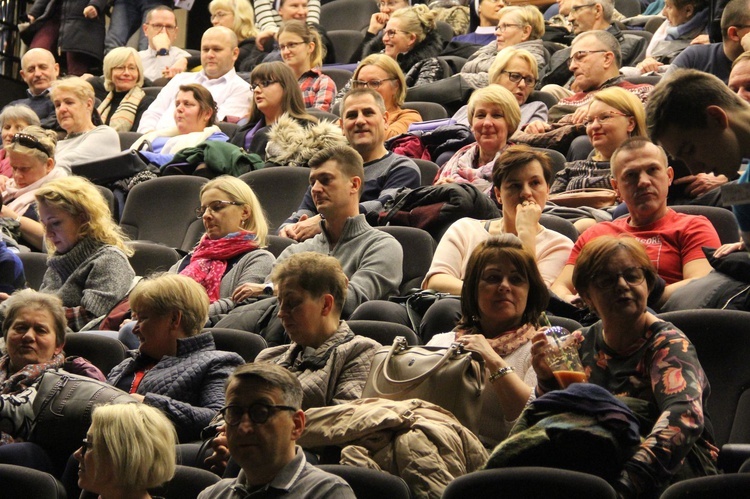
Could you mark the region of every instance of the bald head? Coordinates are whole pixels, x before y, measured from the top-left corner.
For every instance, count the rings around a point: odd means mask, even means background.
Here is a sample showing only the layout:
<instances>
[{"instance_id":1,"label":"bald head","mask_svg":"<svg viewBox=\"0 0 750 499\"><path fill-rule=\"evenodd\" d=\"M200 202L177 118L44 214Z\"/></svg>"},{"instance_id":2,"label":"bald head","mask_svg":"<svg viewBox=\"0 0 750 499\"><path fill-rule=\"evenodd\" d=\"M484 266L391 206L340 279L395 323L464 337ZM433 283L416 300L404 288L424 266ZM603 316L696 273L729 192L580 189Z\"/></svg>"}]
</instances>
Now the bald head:
<instances>
[{"instance_id":1,"label":"bald head","mask_svg":"<svg viewBox=\"0 0 750 499\"><path fill-rule=\"evenodd\" d=\"M55 61L53 54L47 50L42 48L35 48L27 51L24 55L21 62L21 75L33 95L39 95L50 87L52 82L56 80L59 74L59 66Z\"/></svg>"},{"instance_id":2,"label":"bald head","mask_svg":"<svg viewBox=\"0 0 750 499\"><path fill-rule=\"evenodd\" d=\"M209 79L215 79L223 76L232 70L239 53L237 35L226 27L216 26L206 30L203 35L201 43L201 61L204 72Z\"/></svg>"}]
</instances>

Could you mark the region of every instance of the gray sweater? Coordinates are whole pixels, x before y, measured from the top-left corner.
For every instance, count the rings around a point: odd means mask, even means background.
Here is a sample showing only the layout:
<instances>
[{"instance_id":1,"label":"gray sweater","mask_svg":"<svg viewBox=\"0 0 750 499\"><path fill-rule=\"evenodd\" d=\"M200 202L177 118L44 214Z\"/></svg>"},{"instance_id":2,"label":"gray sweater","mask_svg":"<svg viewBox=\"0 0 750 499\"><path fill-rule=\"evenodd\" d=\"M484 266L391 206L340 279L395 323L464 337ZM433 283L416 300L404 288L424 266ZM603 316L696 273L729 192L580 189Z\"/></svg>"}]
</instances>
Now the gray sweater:
<instances>
[{"instance_id":1,"label":"gray sweater","mask_svg":"<svg viewBox=\"0 0 750 499\"><path fill-rule=\"evenodd\" d=\"M47 268L39 291L59 296L66 308L82 307L96 318L105 314L127 294L135 274L126 256L120 249L89 238L84 238L65 254L54 254L47 259ZM85 324L72 324L68 324L76 331Z\"/></svg>"},{"instance_id":2,"label":"gray sweater","mask_svg":"<svg viewBox=\"0 0 750 499\"><path fill-rule=\"evenodd\" d=\"M277 261L281 261L294 254L311 251L335 257L340 263L344 272L349 278L348 290L342 313L342 317L348 317L360 303L370 300L385 299L391 294L397 293L402 279L402 271L403 253L401 245L389 234L371 227L366 221L364 215L358 215L347 220L341 237L336 245L331 247L324 223L321 221L322 232L314 237L298 244L291 245L282 252Z\"/></svg>"}]
</instances>

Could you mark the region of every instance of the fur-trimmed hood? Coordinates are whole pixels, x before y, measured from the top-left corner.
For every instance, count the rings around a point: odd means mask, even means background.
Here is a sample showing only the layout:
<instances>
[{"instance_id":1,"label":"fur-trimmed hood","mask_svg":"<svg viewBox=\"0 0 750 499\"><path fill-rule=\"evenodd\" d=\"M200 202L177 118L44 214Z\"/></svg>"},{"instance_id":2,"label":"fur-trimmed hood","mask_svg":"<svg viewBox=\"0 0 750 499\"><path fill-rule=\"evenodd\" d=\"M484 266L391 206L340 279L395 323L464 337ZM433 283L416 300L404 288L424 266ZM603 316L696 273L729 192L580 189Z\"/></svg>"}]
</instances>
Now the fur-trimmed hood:
<instances>
[{"instance_id":1,"label":"fur-trimmed hood","mask_svg":"<svg viewBox=\"0 0 750 499\"><path fill-rule=\"evenodd\" d=\"M427 59L437 57L442 52L444 43L437 29L435 29L428 33L424 40L413 47L412 50L404 54L399 54L397 61L405 75L414 66ZM383 31L382 31L363 48L363 58L370 54L382 52L384 50L383 37Z\"/></svg>"},{"instance_id":2,"label":"fur-trimmed hood","mask_svg":"<svg viewBox=\"0 0 750 499\"><path fill-rule=\"evenodd\" d=\"M330 121L322 120L317 123L306 126L285 113L277 121L268 131L268 142L266 148L266 162L289 166L300 166L305 167L314 154L323 149L336 145L346 145L347 141L338 125Z\"/></svg>"}]
</instances>

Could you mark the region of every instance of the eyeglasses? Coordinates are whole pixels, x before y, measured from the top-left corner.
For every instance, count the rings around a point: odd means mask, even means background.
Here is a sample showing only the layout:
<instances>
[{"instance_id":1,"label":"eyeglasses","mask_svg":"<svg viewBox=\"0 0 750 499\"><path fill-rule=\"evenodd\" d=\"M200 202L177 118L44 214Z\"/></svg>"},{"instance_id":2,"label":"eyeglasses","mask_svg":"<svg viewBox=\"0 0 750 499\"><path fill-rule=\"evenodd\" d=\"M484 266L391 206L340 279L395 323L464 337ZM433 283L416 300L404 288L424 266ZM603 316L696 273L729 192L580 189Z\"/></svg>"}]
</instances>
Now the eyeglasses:
<instances>
[{"instance_id":1,"label":"eyeglasses","mask_svg":"<svg viewBox=\"0 0 750 499\"><path fill-rule=\"evenodd\" d=\"M286 49L292 50L298 46L306 43L304 42L289 42L291 43L284 44L280 44L279 46L279 50L281 51L288 50Z\"/></svg>"},{"instance_id":2,"label":"eyeglasses","mask_svg":"<svg viewBox=\"0 0 750 499\"><path fill-rule=\"evenodd\" d=\"M177 28L176 26L172 25L153 24L149 23L148 26L149 26L158 32L162 30L164 30L169 33L173 33Z\"/></svg>"},{"instance_id":3,"label":"eyeglasses","mask_svg":"<svg viewBox=\"0 0 750 499\"><path fill-rule=\"evenodd\" d=\"M615 287L622 276L628 285L637 285L642 283L645 278L645 273L643 267L630 267L618 273L603 272L594 274L592 278L592 283L598 288L604 290Z\"/></svg>"},{"instance_id":4,"label":"eyeglasses","mask_svg":"<svg viewBox=\"0 0 750 499\"><path fill-rule=\"evenodd\" d=\"M223 210L227 206L231 205L240 206L242 203L231 201L226 201L218 200L210 203L206 206L202 206L195 209L195 211L197 218L202 218L207 210L209 210L213 213L217 213Z\"/></svg>"},{"instance_id":5,"label":"eyeglasses","mask_svg":"<svg viewBox=\"0 0 750 499\"><path fill-rule=\"evenodd\" d=\"M263 90L271 85L275 83L280 83L279 81L273 80L262 80L251 84L251 89L254 91L258 89Z\"/></svg>"},{"instance_id":6,"label":"eyeglasses","mask_svg":"<svg viewBox=\"0 0 750 499\"><path fill-rule=\"evenodd\" d=\"M497 25L495 32L498 33L504 33L508 28L513 27L519 28L523 26L522 24L502 23Z\"/></svg>"},{"instance_id":7,"label":"eyeglasses","mask_svg":"<svg viewBox=\"0 0 750 499\"><path fill-rule=\"evenodd\" d=\"M230 13L225 11L218 11L213 14L210 17L211 20L218 19L220 19L229 15L230 15Z\"/></svg>"},{"instance_id":8,"label":"eyeglasses","mask_svg":"<svg viewBox=\"0 0 750 499\"><path fill-rule=\"evenodd\" d=\"M81 457L83 458L89 450L91 450L93 446L87 439L88 438L84 438L83 440L82 438L81 453Z\"/></svg>"},{"instance_id":9,"label":"eyeglasses","mask_svg":"<svg viewBox=\"0 0 750 499\"><path fill-rule=\"evenodd\" d=\"M384 79L377 79L368 81L360 80L351 80L352 86L354 88L362 88L367 87L371 89L376 90L386 81L395 81L397 78L388 78Z\"/></svg>"},{"instance_id":10,"label":"eyeglasses","mask_svg":"<svg viewBox=\"0 0 750 499\"><path fill-rule=\"evenodd\" d=\"M582 9L595 6L596 5L598 4L594 3L590 3L592 4L588 4L572 7L571 6L570 12L575 13L576 13L581 9Z\"/></svg>"},{"instance_id":11,"label":"eyeglasses","mask_svg":"<svg viewBox=\"0 0 750 499\"><path fill-rule=\"evenodd\" d=\"M586 117L583 123L587 127L593 125L597 120L601 126L609 122L613 118L617 116L628 117L632 116L621 112L612 111L610 112L604 113L598 116L590 117Z\"/></svg>"},{"instance_id":12,"label":"eyeglasses","mask_svg":"<svg viewBox=\"0 0 750 499\"><path fill-rule=\"evenodd\" d=\"M400 32L405 34L409 34L409 32L401 30L391 29L387 30L383 30L383 38L387 37L391 38L396 36L396 34Z\"/></svg>"},{"instance_id":13,"label":"eyeglasses","mask_svg":"<svg viewBox=\"0 0 750 499\"><path fill-rule=\"evenodd\" d=\"M248 414L251 422L255 424L263 424L267 422L269 418L273 416L276 412L284 410L293 412L298 409L290 406L278 405L274 405L262 403L255 403L249 406L230 405L223 407L220 411L226 423L231 426L235 426L240 424L244 415Z\"/></svg>"},{"instance_id":14,"label":"eyeglasses","mask_svg":"<svg viewBox=\"0 0 750 499\"><path fill-rule=\"evenodd\" d=\"M519 83L522 79L527 86L534 86L537 80L531 76L524 76L520 73L507 71L504 70L500 72L503 74L507 74L510 81L514 83Z\"/></svg>"},{"instance_id":15,"label":"eyeglasses","mask_svg":"<svg viewBox=\"0 0 750 499\"><path fill-rule=\"evenodd\" d=\"M609 51L605 50L584 50L577 52L567 59L567 66L570 67L574 61L576 62L580 62L584 59L589 55L595 53L605 53Z\"/></svg>"},{"instance_id":16,"label":"eyeglasses","mask_svg":"<svg viewBox=\"0 0 750 499\"><path fill-rule=\"evenodd\" d=\"M128 66L122 65L124 66L117 66L112 68L113 73L114 72L124 72L126 71L130 73L135 73L139 72L137 66L133 65L126 65Z\"/></svg>"},{"instance_id":17,"label":"eyeglasses","mask_svg":"<svg viewBox=\"0 0 750 499\"><path fill-rule=\"evenodd\" d=\"M52 157L50 151L35 137L31 135L24 133L18 133L13 136L12 143L17 143L23 146L28 148L35 149L43 153L48 157Z\"/></svg>"}]
</instances>

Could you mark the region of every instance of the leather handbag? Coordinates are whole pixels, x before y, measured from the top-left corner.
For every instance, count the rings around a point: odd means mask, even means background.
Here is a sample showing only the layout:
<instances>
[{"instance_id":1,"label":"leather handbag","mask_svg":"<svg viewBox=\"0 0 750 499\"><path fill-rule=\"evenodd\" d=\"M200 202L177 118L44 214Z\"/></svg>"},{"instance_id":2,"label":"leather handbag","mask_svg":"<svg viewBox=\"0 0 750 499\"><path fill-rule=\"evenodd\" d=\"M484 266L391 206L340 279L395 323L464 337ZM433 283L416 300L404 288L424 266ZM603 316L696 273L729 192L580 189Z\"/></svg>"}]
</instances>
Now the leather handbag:
<instances>
[{"instance_id":1,"label":"leather handbag","mask_svg":"<svg viewBox=\"0 0 750 499\"><path fill-rule=\"evenodd\" d=\"M481 406L481 394L484 387L486 375L483 358L477 353L463 350L460 344L454 342L449 348L422 346L408 346L405 337L396 337L392 346L382 348L374 355L368 379L363 391L362 398L375 397L393 400L406 400L414 398L433 403L453 413L460 423L472 431L476 432Z\"/></svg>"},{"instance_id":2,"label":"leather handbag","mask_svg":"<svg viewBox=\"0 0 750 499\"><path fill-rule=\"evenodd\" d=\"M617 195L615 191L610 189L596 188L585 188L581 189L572 190L550 195L549 202L559 206L574 208L583 207L589 207L599 209L610 207L617 204Z\"/></svg>"},{"instance_id":3,"label":"leather handbag","mask_svg":"<svg viewBox=\"0 0 750 499\"><path fill-rule=\"evenodd\" d=\"M34 420L31 425L29 440L38 444L52 455L61 455L66 459L79 447L91 423L92 412L95 406L104 404L135 403L135 399L125 392L103 382L63 371L50 371L44 373L37 385L37 394L33 403Z\"/></svg>"},{"instance_id":4,"label":"leather handbag","mask_svg":"<svg viewBox=\"0 0 750 499\"><path fill-rule=\"evenodd\" d=\"M93 183L99 185L107 185L113 182L131 177L145 170L158 172L158 168L149 165L149 163L138 151L132 150L128 150L122 152L117 155L96 160L84 163L79 163L71 166L71 172L75 175L81 176L88 179Z\"/></svg>"}]
</instances>

